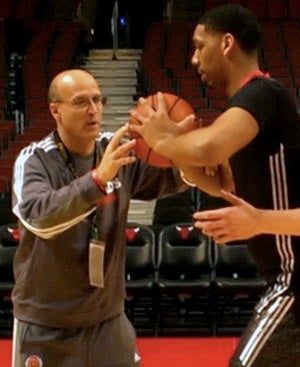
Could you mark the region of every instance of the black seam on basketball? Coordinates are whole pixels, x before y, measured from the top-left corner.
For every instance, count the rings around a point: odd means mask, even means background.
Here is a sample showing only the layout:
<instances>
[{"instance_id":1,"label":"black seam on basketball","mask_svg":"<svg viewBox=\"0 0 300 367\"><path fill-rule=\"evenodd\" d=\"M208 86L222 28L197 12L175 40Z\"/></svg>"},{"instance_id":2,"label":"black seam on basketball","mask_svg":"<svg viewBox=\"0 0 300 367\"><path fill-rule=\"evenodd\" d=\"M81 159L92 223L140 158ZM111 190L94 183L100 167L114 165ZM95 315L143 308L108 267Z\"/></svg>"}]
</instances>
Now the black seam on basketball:
<instances>
[{"instance_id":1,"label":"black seam on basketball","mask_svg":"<svg viewBox=\"0 0 300 367\"><path fill-rule=\"evenodd\" d=\"M180 100L182 98L178 97L177 97L175 101L173 101L173 104L169 107L168 112L169 115L172 111L172 110Z\"/></svg>"}]
</instances>

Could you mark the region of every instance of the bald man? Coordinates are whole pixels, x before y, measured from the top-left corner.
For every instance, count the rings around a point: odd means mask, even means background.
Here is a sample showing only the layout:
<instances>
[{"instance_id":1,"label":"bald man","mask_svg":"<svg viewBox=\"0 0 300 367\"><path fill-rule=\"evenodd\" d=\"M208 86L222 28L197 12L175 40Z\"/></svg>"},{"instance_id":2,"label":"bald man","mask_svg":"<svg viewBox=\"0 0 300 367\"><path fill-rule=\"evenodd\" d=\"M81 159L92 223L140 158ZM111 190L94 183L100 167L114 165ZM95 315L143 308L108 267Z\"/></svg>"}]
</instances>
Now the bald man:
<instances>
[{"instance_id":1,"label":"bald man","mask_svg":"<svg viewBox=\"0 0 300 367\"><path fill-rule=\"evenodd\" d=\"M131 198L149 200L186 189L177 170L173 168L163 169L152 167L138 160L132 151L136 141L124 139L128 129L126 124L114 133L100 133L101 120L103 108L101 91L94 77L83 69L65 70L56 76L50 84L48 97L50 110L58 128L40 141L32 143L21 151L15 162L13 177L13 212L18 218L21 237L14 264L15 284L12 296L14 312L13 357L13 367L35 366L84 367L138 367L140 358L137 352L135 331L124 313L125 283L124 277L127 213Z\"/></svg>"}]
</instances>

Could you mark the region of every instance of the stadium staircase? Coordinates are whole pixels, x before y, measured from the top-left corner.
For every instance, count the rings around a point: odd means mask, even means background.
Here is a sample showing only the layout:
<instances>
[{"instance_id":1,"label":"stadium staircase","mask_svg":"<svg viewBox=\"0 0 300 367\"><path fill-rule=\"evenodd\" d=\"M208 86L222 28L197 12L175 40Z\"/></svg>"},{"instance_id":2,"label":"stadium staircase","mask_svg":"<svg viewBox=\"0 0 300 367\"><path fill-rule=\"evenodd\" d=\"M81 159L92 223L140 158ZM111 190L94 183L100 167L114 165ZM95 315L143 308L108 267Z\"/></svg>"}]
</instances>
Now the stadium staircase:
<instances>
[{"instance_id":1,"label":"stadium staircase","mask_svg":"<svg viewBox=\"0 0 300 367\"><path fill-rule=\"evenodd\" d=\"M106 100L103 113L102 124L103 131L115 131L125 123L129 121L129 110L135 106L137 101L139 87L137 73L141 56L142 50L138 49L119 49L115 52L111 49L91 49L83 62L82 68L86 69L94 75L100 86L103 96ZM156 201L146 201L132 200L130 206L128 220L130 222L136 222L147 225L152 225L153 212Z\"/></svg>"}]
</instances>

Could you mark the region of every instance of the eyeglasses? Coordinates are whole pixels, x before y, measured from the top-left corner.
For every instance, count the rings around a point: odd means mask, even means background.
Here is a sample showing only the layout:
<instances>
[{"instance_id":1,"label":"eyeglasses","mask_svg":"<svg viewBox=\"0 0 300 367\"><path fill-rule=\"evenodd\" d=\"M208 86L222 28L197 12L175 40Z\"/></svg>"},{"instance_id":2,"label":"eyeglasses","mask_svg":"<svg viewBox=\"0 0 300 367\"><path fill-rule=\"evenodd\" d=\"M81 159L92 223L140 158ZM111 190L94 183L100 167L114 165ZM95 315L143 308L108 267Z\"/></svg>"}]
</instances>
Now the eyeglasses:
<instances>
[{"instance_id":1,"label":"eyeglasses","mask_svg":"<svg viewBox=\"0 0 300 367\"><path fill-rule=\"evenodd\" d=\"M91 104L91 103L95 105L98 109L99 108L104 104L105 104L107 100L106 98L99 95L98 97L98 95L91 98L85 97L79 97L69 101L60 100L56 100L55 103L63 103L68 104L72 107L78 109L84 109L88 108Z\"/></svg>"}]
</instances>

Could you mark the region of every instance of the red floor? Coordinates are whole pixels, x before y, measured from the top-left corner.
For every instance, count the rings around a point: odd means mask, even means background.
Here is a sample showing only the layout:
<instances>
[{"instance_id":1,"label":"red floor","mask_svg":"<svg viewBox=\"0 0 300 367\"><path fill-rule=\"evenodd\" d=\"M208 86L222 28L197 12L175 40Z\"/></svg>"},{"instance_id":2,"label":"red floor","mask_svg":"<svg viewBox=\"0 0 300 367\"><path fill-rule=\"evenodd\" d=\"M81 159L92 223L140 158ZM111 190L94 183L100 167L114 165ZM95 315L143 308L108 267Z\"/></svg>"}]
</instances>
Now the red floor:
<instances>
[{"instance_id":1,"label":"red floor","mask_svg":"<svg viewBox=\"0 0 300 367\"><path fill-rule=\"evenodd\" d=\"M201 366L210 367L228 367L227 361L234 350L239 339L230 337L226 338L191 338L187 337L175 338L148 338L138 338L138 345L142 360L142 367L197 367ZM2 340L0 342L0 367L11 367L11 340Z\"/></svg>"},{"instance_id":2,"label":"red floor","mask_svg":"<svg viewBox=\"0 0 300 367\"><path fill-rule=\"evenodd\" d=\"M139 339L138 344L143 362L142 367L197 367L201 366L212 367L228 367L228 361L237 344L238 338L147 338L143 339Z\"/></svg>"}]
</instances>

